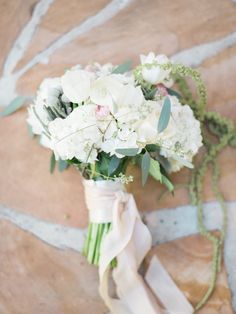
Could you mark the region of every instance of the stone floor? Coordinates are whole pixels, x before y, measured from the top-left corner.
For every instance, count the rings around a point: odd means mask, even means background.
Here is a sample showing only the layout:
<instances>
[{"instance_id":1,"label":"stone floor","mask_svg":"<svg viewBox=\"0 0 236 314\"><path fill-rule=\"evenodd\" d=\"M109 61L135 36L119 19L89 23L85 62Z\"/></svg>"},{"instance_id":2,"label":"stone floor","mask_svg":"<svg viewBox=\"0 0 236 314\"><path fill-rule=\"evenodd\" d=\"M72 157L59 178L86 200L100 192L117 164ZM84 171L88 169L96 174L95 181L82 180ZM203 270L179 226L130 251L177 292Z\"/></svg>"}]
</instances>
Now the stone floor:
<instances>
[{"instance_id":1,"label":"stone floor","mask_svg":"<svg viewBox=\"0 0 236 314\"><path fill-rule=\"evenodd\" d=\"M218 111L236 122L236 92L235 88L236 74L236 4L229 0L200 1L188 0L165 1L153 0L93 0L89 1L77 0L0 0L1 17L0 22L0 105L4 106L17 95L33 95L43 77L60 75L67 68L77 63L85 64L92 61L120 63L130 58L135 65L138 61L138 55L152 50L158 53L164 53L176 60L199 68L208 88L208 109ZM78 228L86 228L87 217L80 178L74 168L62 173L49 174L49 164L50 152L38 145L37 141L29 138L25 121L26 110L22 109L12 116L0 120L0 236L0 314L53 314L94 313L101 314L107 311L97 292L97 270L88 265L79 252L84 233ZM136 198L140 210L152 213L146 214L154 237L155 246L150 254L157 254L164 263L172 277L194 305L206 289L209 276L211 248L208 242L196 235L191 235L195 230L196 218L193 206L187 206L189 199L185 189L178 189L174 196L168 195L158 201L162 188L150 179L143 192L139 179L139 171L133 170L136 180L130 187ZM230 222L226 248L225 261L218 279L217 288L208 305L198 313L204 314L233 313L232 301L236 310L236 273L233 266L236 262L236 233L232 225L236 220L236 194L235 190L236 170L236 151L228 148L219 156L222 168L221 187L230 207ZM219 215L214 213L215 204L208 175L205 184L205 201L211 204L206 213L211 211L210 228L218 225ZM186 183L190 174L186 170L171 178L177 184ZM182 216L190 218L184 221Z\"/></svg>"}]
</instances>

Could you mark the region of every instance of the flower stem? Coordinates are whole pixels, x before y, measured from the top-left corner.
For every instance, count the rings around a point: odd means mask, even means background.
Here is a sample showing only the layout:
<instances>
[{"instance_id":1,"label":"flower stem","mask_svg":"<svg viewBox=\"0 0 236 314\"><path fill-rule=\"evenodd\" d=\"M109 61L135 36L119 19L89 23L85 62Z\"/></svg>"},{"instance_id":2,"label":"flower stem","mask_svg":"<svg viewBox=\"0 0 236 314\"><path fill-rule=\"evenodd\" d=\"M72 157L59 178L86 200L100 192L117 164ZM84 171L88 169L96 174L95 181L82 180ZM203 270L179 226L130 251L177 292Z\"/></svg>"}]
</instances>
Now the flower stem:
<instances>
[{"instance_id":1,"label":"flower stem","mask_svg":"<svg viewBox=\"0 0 236 314\"><path fill-rule=\"evenodd\" d=\"M89 223L87 237L84 245L83 254L86 256L89 263L94 265L99 266L100 252L102 242L111 229L113 224L109 223ZM112 268L116 267L117 263L115 258L111 262L111 266Z\"/></svg>"}]
</instances>

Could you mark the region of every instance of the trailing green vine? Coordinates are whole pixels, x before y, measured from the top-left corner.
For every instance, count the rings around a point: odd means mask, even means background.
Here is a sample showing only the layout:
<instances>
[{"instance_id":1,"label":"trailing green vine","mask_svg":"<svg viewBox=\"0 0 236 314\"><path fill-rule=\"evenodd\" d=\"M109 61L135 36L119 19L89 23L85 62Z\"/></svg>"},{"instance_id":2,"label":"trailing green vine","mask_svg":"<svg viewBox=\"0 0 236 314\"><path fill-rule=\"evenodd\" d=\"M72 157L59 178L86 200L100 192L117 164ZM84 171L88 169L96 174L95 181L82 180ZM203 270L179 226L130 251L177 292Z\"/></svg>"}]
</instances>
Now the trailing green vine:
<instances>
[{"instance_id":1,"label":"trailing green vine","mask_svg":"<svg viewBox=\"0 0 236 314\"><path fill-rule=\"evenodd\" d=\"M177 81L182 97L183 97L182 102L190 105L201 122L203 140L205 148L205 152L200 163L193 171L189 187L189 191L192 203L197 206L198 226L200 234L208 239L213 244L213 250L211 279L207 290L200 301L197 304L195 308L196 311L205 305L212 294L216 285L217 275L220 270L223 246L227 227L227 208L222 194L218 186L220 174L219 164L217 158L220 152L227 146L236 147L236 134L233 123L232 121L221 116L216 112L212 112L206 111L202 102L198 103L194 100L191 92L185 80L178 75ZM203 210L203 186L206 173L209 168L211 168L212 189L216 198L220 205L222 211L223 217L222 229L220 231L219 236L208 231L204 223ZM202 99L205 97L203 88L201 93Z\"/></svg>"}]
</instances>

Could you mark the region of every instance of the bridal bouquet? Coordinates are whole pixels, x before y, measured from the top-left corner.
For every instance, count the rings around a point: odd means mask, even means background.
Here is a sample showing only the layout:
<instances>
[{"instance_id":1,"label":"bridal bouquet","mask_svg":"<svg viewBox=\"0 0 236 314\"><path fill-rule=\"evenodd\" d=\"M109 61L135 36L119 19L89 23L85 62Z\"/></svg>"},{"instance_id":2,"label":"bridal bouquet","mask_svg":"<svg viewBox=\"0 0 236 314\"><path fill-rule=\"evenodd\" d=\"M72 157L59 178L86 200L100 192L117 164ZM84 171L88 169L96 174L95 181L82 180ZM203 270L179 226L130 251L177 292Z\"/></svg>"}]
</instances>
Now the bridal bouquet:
<instances>
[{"instance_id":1,"label":"bridal bouquet","mask_svg":"<svg viewBox=\"0 0 236 314\"><path fill-rule=\"evenodd\" d=\"M137 270L151 246L151 235L140 217L132 195L126 192L125 186L134 178L126 172L129 164L137 164L141 169L143 185L149 175L172 191L174 187L169 178L169 173L179 171L183 166L193 168L192 160L202 145L201 124L203 120L202 109L206 101L205 88L197 71L179 64L172 63L166 56L150 53L146 56L141 54L141 64L131 70L129 61L117 67L109 63L104 65L94 63L83 67L79 65L67 70L62 77L46 78L39 87L35 101L28 109L28 121L33 133L40 136L41 144L52 150L51 166L52 170L57 162L65 168L69 165L74 165L82 175L90 221L86 240L84 246L84 254L87 258L88 262L99 266L100 293L112 313L161 313L160 307L155 303ZM196 82L199 100L195 107L183 102L181 97L173 88L177 77L190 76ZM117 287L117 298L110 297L108 290L108 279L109 269L112 269L113 277ZM182 299L182 313L193 313L193 308ZM160 292L159 297L163 305L168 307ZM153 267L161 267L157 261Z\"/></svg>"}]
</instances>

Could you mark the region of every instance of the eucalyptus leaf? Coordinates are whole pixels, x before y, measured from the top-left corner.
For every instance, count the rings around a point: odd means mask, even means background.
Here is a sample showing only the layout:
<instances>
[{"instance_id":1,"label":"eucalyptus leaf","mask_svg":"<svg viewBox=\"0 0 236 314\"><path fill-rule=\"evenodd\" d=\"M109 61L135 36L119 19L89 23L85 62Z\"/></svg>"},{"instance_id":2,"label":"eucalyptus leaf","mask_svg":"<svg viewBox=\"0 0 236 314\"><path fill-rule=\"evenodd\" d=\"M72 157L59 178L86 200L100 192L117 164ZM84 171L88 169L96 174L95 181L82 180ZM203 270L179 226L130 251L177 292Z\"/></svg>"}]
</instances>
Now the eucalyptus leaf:
<instances>
[{"instance_id":1,"label":"eucalyptus leaf","mask_svg":"<svg viewBox=\"0 0 236 314\"><path fill-rule=\"evenodd\" d=\"M53 173L55 169L56 161L54 153L52 152L51 158L50 161L50 173L52 174Z\"/></svg>"},{"instance_id":2,"label":"eucalyptus leaf","mask_svg":"<svg viewBox=\"0 0 236 314\"><path fill-rule=\"evenodd\" d=\"M108 174L109 176L116 171L119 166L121 159L114 155L113 155L110 161L108 168Z\"/></svg>"},{"instance_id":3,"label":"eucalyptus leaf","mask_svg":"<svg viewBox=\"0 0 236 314\"><path fill-rule=\"evenodd\" d=\"M66 160L63 160L59 159L58 164L58 169L61 173L62 172L68 168L69 166L69 165Z\"/></svg>"},{"instance_id":4,"label":"eucalyptus leaf","mask_svg":"<svg viewBox=\"0 0 236 314\"><path fill-rule=\"evenodd\" d=\"M154 144L147 144L146 147L145 147L148 152L154 152L159 151L160 147L158 145Z\"/></svg>"},{"instance_id":5,"label":"eucalyptus leaf","mask_svg":"<svg viewBox=\"0 0 236 314\"><path fill-rule=\"evenodd\" d=\"M150 160L150 165L149 172L152 177L156 180L161 182L162 184L162 175L160 169L160 165L158 161L152 158Z\"/></svg>"},{"instance_id":6,"label":"eucalyptus leaf","mask_svg":"<svg viewBox=\"0 0 236 314\"><path fill-rule=\"evenodd\" d=\"M112 74L122 74L126 72L131 70L132 66L132 62L130 60L125 62L124 63L117 66L112 72Z\"/></svg>"},{"instance_id":7,"label":"eucalyptus leaf","mask_svg":"<svg viewBox=\"0 0 236 314\"><path fill-rule=\"evenodd\" d=\"M159 154L158 153L155 157L156 159L160 164L166 172L169 172L171 168L171 164L170 163L166 157L162 156Z\"/></svg>"},{"instance_id":8,"label":"eucalyptus leaf","mask_svg":"<svg viewBox=\"0 0 236 314\"><path fill-rule=\"evenodd\" d=\"M167 87L167 91L169 95L174 96L176 96L179 100L181 97L181 95L179 93L172 89L168 88Z\"/></svg>"},{"instance_id":9,"label":"eucalyptus leaf","mask_svg":"<svg viewBox=\"0 0 236 314\"><path fill-rule=\"evenodd\" d=\"M150 162L151 158L148 152L146 151L144 155L143 154L141 164L142 180L142 185L144 186L147 180L149 173L150 166Z\"/></svg>"},{"instance_id":10,"label":"eucalyptus leaf","mask_svg":"<svg viewBox=\"0 0 236 314\"><path fill-rule=\"evenodd\" d=\"M171 111L171 104L169 96L165 97L161 112L160 117L158 123L158 133L160 133L165 130L168 125L170 119Z\"/></svg>"},{"instance_id":11,"label":"eucalyptus leaf","mask_svg":"<svg viewBox=\"0 0 236 314\"><path fill-rule=\"evenodd\" d=\"M3 116L7 116L13 113L22 107L25 102L27 99L27 97L19 96L17 97L11 102L10 103L4 110L0 112L0 116L5 117Z\"/></svg>"},{"instance_id":12,"label":"eucalyptus leaf","mask_svg":"<svg viewBox=\"0 0 236 314\"><path fill-rule=\"evenodd\" d=\"M116 153L126 156L131 157L136 156L139 150L139 148L119 148L121 149L116 149Z\"/></svg>"}]
</instances>

